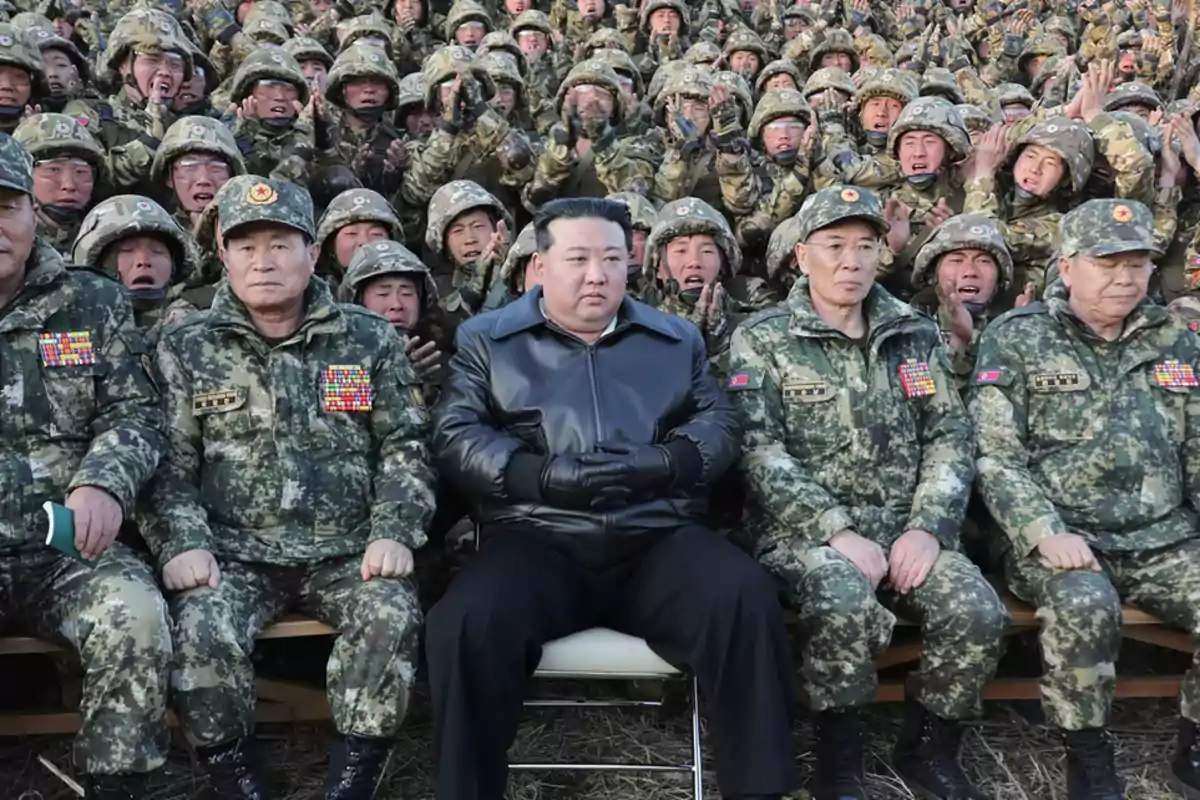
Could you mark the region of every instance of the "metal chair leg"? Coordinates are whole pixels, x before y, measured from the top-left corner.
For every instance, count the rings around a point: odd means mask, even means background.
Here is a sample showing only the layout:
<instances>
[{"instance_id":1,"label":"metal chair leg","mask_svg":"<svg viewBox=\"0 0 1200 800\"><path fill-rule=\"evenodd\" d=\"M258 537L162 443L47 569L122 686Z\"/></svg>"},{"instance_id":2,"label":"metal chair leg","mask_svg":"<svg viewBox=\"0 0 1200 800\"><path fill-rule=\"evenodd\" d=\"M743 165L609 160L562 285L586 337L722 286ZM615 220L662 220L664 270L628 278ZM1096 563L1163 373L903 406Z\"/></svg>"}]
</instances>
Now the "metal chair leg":
<instances>
[{"instance_id":1,"label":"metal chair leg","mask_svg":"<svg viewBox=\"0 0 1200 800\"><path fill-rule=\"evenodd\" d=\"M694 800L703 800L703 772L698 683L694 674L691 679L692 723L692 763L694 780L693 785Z\"/></svg>"}]
</instances>

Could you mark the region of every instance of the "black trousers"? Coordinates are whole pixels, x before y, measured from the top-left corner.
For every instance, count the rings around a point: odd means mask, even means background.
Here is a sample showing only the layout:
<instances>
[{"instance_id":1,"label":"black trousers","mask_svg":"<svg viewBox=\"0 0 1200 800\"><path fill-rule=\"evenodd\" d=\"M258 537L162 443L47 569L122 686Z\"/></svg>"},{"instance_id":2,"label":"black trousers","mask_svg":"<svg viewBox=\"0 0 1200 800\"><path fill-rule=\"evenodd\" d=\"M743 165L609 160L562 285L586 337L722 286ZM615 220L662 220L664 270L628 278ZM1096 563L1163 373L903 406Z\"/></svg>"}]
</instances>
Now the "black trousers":
<instances>
[{"instance_id":1,"label":"black trousers","mask_svg":"<svg viewBox=\"0 0 1200 800\"><path fill-rule=\"evenodd\" d=\"M438 800L501 800L507 782L507 751L516 734L531 673L539 662L543 643L599 624L643 638L663 659L696 674L714 736L718 781L725 797L784 793L794 788L794 765L790 737L794 700L790 651L776 589L763 569L742 551L710 530L691 526L665 536L635 562L600 575L581 568L565 553L534 537L509 532L488 540L426 617L426 652L434 715L434 736Z\"/></svg>"}]
</instances>

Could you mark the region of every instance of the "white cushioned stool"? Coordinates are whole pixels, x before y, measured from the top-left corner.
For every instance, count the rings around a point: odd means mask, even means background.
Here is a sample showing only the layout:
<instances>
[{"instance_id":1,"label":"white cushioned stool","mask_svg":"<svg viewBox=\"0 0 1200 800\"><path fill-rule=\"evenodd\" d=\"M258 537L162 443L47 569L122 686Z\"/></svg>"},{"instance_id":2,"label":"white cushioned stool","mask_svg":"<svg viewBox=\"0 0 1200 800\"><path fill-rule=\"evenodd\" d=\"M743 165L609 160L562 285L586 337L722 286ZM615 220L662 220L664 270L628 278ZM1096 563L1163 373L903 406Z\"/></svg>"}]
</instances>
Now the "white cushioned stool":
<instances>
[{"instance_id":1,"label":"white cushioned stool","mask_svg":"<svg viewBox=\"0 0 1200 800\"><path fill-rule=\"evenodd\" d=\"M606 628L592 628L546 643L534 677L544 679L614 680L652 680L677 679L690 680L692 758L689 764L598 763L594 764L538 763L509 764L511 770L610 771L683 772L692 773L694 800L702 800L703 792L701 743L697 684L694 676L687 676L655 654L643 639ZM663 704L661 700L530 700L525 703L526 707L553 708L577 707L636 708L660 708Z\"/></svg>"}]
</instances>

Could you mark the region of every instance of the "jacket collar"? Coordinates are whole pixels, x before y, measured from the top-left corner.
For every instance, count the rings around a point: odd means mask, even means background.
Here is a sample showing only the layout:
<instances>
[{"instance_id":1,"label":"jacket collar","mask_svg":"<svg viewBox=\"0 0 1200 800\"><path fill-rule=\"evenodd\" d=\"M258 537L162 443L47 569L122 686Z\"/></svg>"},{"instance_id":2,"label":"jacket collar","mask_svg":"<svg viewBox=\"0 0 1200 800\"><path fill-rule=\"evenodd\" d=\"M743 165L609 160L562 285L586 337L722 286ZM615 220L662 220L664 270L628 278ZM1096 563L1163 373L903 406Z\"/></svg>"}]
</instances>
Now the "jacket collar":
<instances>
[{"instance_id":1,"label":"jacket collar","mask_svg":"<svg viewBox=\"0 0 1200 800\"><path fill-rule=\"evenodd\" d=\"M1069 290L1060 278L1053 281L1046 289L1043 299L1051 315L1060 321L1067 323L1085 338L1099 340L1089 326L1076 315L1069 305ZM1143 330L1160 327L1169 321L1169 311L1153 302L1147 297L1130 313L1117 341L1127 341Z\"/></svg>"},{"instance_id":2,"label":"jacket collar","mask_svg":"<svg viewBox=\"0 0 1200 800\"><path fill-rule=\"evenodd\" d=\"M494 312L496 316L490 334L493 339L500 340L538 326L544 326L551 330L559 331L559 327L551 325L541 309L542 288L538 286L524 294L517 300ZM647 306L630 298L627 294L618 309L616 333L628 327L637 326L674 341L680 341L681 337L670 325L667 318L657 315Z\"/></svg>"},{"instance_id":3,"label":"jacket collar","mask_svg":"<svg viewBox=\"0 0 1200 800\"><path fill-rule=\"evenodd\" d=\"M868 340L875 339L880 332L898 325L918 321L923 317L908 304L897 299L876 283L871 289L864 303ZM845 336L832 327L818 314L813 305L807 277L801 276L795 282L786 301L792 316L790 332L803 336Z\"/></svg>"},{"instance_id":4,"label":"jacket collar","mask_svg":"<svg viewBox=\"0 0 1200 800\"><path fill-rule=\"evenodd\" d=\"M299 328L289 339L301 336L309 337L316 333L336 333L346 330L346 322L342 311L338 308L326 283L314 278L305 292L305 316ZM261 338L244 305L233 292L227 280L223 280L218 284L206 322L208 328L231 330Z\"/></svg>"}]
</instances>

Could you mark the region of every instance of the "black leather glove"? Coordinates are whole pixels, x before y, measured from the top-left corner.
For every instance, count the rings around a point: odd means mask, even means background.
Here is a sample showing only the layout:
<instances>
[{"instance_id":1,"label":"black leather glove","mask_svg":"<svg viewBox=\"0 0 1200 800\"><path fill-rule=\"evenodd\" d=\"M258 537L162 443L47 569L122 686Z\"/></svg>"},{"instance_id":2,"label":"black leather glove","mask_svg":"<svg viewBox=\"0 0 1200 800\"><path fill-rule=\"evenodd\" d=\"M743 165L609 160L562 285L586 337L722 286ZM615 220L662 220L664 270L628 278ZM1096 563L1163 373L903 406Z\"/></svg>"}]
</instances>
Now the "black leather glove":
<instances>
[{"instance_id":1,"label":"black leather glove","mask_svg":"<svg viewBox=\"0 0 1200 800\"><path fill-rule=\"evenodd\" d=\"M626 460L601 453L553 456L547 460L541 471L540 480L541 493L546 505L559 508L586 510L597 510L620 507L627 504L631 492L628 487L630 467Z\"/></svg>"},{"instance_id":2,"label":"black leather glove","mask_svg":"<svg viewBox=\"0 0 1200 800\"><path fill-rule=\"evenodd\" d=\"M625 442L599 442L596 447L602 452L620 457L629 467L625 478L628 488L641 494L655 495L673 483L675 476L675 469L670 451L665 447L657 445L642 445Z\"/></svg>"}]
</instances>

